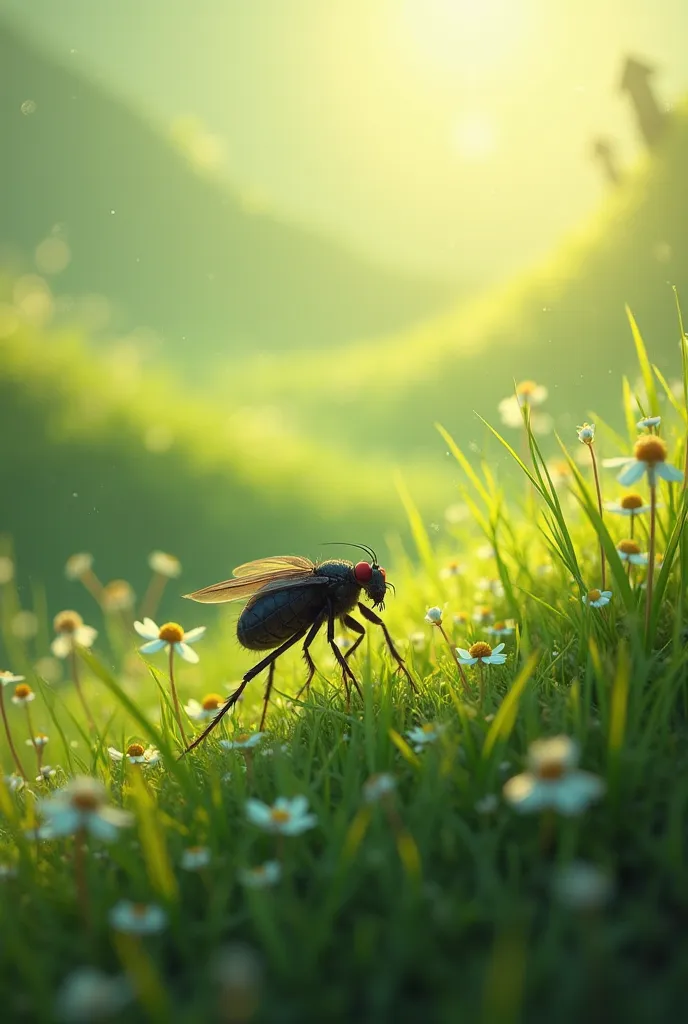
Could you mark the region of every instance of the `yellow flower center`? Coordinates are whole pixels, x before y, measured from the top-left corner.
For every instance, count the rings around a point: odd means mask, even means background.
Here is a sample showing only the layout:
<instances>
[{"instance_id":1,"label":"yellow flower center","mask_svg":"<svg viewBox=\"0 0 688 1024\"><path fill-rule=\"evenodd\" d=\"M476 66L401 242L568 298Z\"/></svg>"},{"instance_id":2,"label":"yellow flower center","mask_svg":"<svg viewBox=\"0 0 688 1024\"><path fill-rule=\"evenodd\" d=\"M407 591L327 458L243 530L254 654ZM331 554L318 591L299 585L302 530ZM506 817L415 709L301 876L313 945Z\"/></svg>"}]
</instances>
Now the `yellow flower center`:
<instances>
[{"instance_id":1,"label":"yellow flower center","mask_svg":"<svg viewBox=\"0 0 688 1024\"><path fill-rule=\"evenodd\" d=\"M24 683L19 683L15 688L14 694L16 698L25 699L31 695L32 691L29 685Z\"/></svg>"},{"instance_id":2,"label":"yellow flower center","mask_svg":"<svg viewBox=\"0 0 688 1024\"><path fill-rule=\"evenodd\" d=\"M105 604L115 604L133 602L134 594L130 584L125 580L121 580L117 579L110 582L103 588L103 600Z\"/></svg>"},{"instance_id":3,"label":"yellow flower center","mask_svg":"<svg viewBox=\"0 0 688 1024\"><path fill-rule=\"evenodd\" d=\"M592 602L593 601L598 601L601 596L601 591L598 589L591 589L587 594L587 600Z\"/></svg>"},{"instance_id":4,"label":"yellow flower center","mask_svg":"<svg viewBox=\"0 0 688 1024\"><path fill-rule=\"evenodd\" d=\"M468 615L464 612L460 612L454 615L454 621L458 624L464 624L468 622Z\"/></svg>"},{"instance_id":5,"label":"yellow flower center","mask_svg":"<svg viewBox=\"0 0 688 1024\"><path fill-rule=\"evenodd\" d=\"M283 824L290 820L290 816L289 812L283 809L273 808L270 813L271 818L275 823Z\"/></svg>"},{"instance_id":6,"label":"yellow flower center","mask_svg":"<svg viewBox=\"0 0 688 1024\"><path fill-rule=\"evenodd\" d=\"M204 697L201 703L204 710L208 711L215 710L225 703L226 698L218 694L212 693Z\"/></svg>"},{"instance_id":7,"label":"yellow flower center","mask_svg":"<svg viewBox=\"0 0 688 1024\"><path fill-rule=\"evenodd\" d=\"M422 731L426 734L432 734L435 730L435 725L432 723L427 723L422 726Z\"/></svg>"},{"instance_id":8,"label":"yellow flower center","mask_svg":"<svg viewBox=\"0 0 688 1024\"><path fill-rule=\"evenodd\" d=\"M537 388L536 382L532 380L526 380L518 383L516 390L517 394L521 397L527 399L533 395Z\"/></svg>"},{"instance_id":9,"label":"yellow flower center","mask_svg":"<svg viewBox=\"0 0 688 1024\"><path fill-rule=\"evenodd\" d=\"M652 464L665 461L668 449L666 444L662 439L655 435L642 435L636 442L634 450L634 455L637 460Z\"/></svg>"},{"instance_id":10,"label":"yellow flower center","mask_svg":"<svg viewBox=\"0 0 688 1024\"><path fill-rule=\"evenodd\" d=\"M634 540L623 540L617 546L617 550L622 553L628 555L636 555L640 554L640 547Z\"/></svg>"},{"instance_id":11,"label":"yellow flower center","mask_svg":"<svg viewBox=\"0 0 688 1024\"><path fill-rule=\"evenodd\" d=\"M494 623L493 629L496 631L501 631L506 629L506 623L503 621L498 621Z\"/></svg>"},{"instance_id":12,"label":"yellow flower center","mask_svg":"<svg viewBox=\"0 0 688 1024\"><path fill-rule=\"evenodd\" d=\"M623 509L628 510L634 510L642 507L644 503L642 497L636 493L632 493L624 496L621 500L620 504Z\"/></svg>"},{"instance_id":13,"label":"yellow flower center","mask_svg":"<svg viewBox=\"0 0 688 1024\"><path fill-rule=\"evenodd\" d=\"M490 656L492 653L492 649L490 645L483 641L478 641L469 648L469 655L473 658L481 658Z\"/></svg>"},{"instance_id":14,"label":"yellow flower center","mask_svg":"<svg viewBox=\"0 0 688 1024\"><path fill-rule=\"evenodd\" d=\"M244 743L251 738L251 734L247 733L242 733L237 736L236 742Z\"/></svg>"},{"instance_id":15,"label":"yellow flower center","mask_svg":"<svg viewBox=\"0 0 688 1024\"><path fill-rule=\"evenodd\" d=\"M159 639L163 640L169 643L177 643L183 641L184 632L183 628L177 623L173 622L169 622L161 625L159 632Z\"/></svg>"},{"instance_id":16,"label":"yellow flower center","mask_svg":"<svg viewBox=\"0 0 688 1024\"><path fill-rule=\"evenodd\" d=\"M554 781L563 777L566 769L564 763L560 760L545 760L539 764L536 773L540 779L548 781Z\"/></svg>"},{"instance_id":17,"label":"yellow flower center","mask_svg":"<svg viewBox=\"0 0 688 1024\"><path fill-rule=\"evenodd\" d=\"M49 736L43 733L38 733L35 738L37 744L41 745L45 745L49 740Z\"/></svg>"},{"instance_id":18,"label":"yellow flower center","mask_svg":"<svg viewBox=\"0 0 688 1024\"><path fill-rule=\"evenodd\" d=\"M71 797L71 803L73 807L80 811L87 812L95 812L99 807L101 802L98 796L92 792L85 790L86 791L73 793Z\"/></svg>"},{"instance_id":19,"label":"yellow flower center","mask_svg":"<svg viewBox=\"0 0 688 1024\"><path fill-rule=\"evenodd\" d=\"M57 614L54 619L54 628L57 633L73 633L78 629L83 626L83 619L76 611L70 610L66 610Z\"/></svg>"},{"instance_id":20,"label":"yellow flower center","mask_svg":"<svg viewBox=\"0 0 688 1024\"><path fill-rule=\"evenodd\" d=\"M144 754L144 748L142 744L136 743L131 743L128 747L126 752L127 756L134 757L142 757Z\"/></svg>"},{"instance_id":21,"label":"yellow flower center","mask_svg":"<svg viewBox=\"0 0 688 1024\"><path fill-rule=\"evenodd\" d=\"M131 906L131 912L133 916L137 918L141 918L145 917L148 911L148 906L143 903L133 903Z\"/></svg>"},{"instance_id":22,"label":"yellow flower center","mask_svg":"<svg viewBox=\"0 0 688 1024\"><path fill-rule=\"evenodd\" d=\"M204 852L204 848L201 846L193 846L187 848L187 853L196 856L202 852Z\"/></svg>"}]
</instances>

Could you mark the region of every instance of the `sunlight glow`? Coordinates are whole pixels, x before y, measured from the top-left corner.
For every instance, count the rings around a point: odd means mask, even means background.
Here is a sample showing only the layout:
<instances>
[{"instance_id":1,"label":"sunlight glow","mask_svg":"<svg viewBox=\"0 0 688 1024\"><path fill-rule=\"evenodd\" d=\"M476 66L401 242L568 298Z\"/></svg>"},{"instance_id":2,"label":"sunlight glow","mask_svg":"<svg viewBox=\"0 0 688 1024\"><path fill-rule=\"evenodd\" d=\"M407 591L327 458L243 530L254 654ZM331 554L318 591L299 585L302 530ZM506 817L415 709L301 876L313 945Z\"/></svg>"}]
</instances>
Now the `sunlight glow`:
<instances>
[{"instance_id":1,"label":"sunlight glow","mask_svg":"<svg viewBox=\"0 0 688 1024\"><path fill-rule=\"evenodd\" d=\"M528 5L522 0L404 0L402 7L406 33L411 37L411 45L418 60L437 73L455 72L472 75L493 70L518 49L529 20L524 9Z\"/></svg>"},{"instance_id":2,"label":"sunlight glow","mask_svg":"<svg viewBox=\"0 0 688 1024\"><path fill-rule=\"evenodd\" d=\"M460 116L453 127L452 136L452 141L454 148L459 156L470 161L481 161L487 159L497 150L498 142L497 133L494 122L487 114L477 111L469 111Z\"/></svg>"}]
</instances>

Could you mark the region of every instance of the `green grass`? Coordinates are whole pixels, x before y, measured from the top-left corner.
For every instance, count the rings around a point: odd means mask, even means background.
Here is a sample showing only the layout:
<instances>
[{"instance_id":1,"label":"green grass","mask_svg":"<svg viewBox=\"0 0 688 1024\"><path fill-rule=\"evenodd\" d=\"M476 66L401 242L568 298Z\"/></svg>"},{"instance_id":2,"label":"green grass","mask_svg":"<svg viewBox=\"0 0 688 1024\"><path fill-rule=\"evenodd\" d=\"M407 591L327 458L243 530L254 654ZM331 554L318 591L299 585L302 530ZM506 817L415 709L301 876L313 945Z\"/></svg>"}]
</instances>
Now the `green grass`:
<instances>
[{"instance_id":1,"label":"green grass","mask_svg":"<svg viewBox=\"0 0 688 1024\"><path fill-rule=\"evenodd\" d=\"M569 481L554 488L531 435L521 484L503 493L488 462L474 470L448 435L437 442L453 448L472 516L431 543L409 493L404 495L421 562L394 550L387 570L398 591L384 615L420 688L417 695L392 670L374 629L355 664L364 692L347 708L334 666L321 640L313 652L322 674L301 703L288 700L304 676L297 654L280 664L264 745L275 752L250 756L220 751L214 736L197 753L179 762L163 660L152 659L156 680L134 654L135 636L123 631L80 664L99 726L95 744L69 717L75 698L66 684L55 685L33 704L35 725L51 733L49 760L64 770L53 782L1 795L4 858L18 873L2 880L2 989L9 1019L55 1020L55 993L71 970L88 964L128 975L137 997L121 1020L390 1021L579 1021L583 1015L630 1022L681 1019L684 1005L687 817L685 599L688 580L682 524L687 502L681 485L662 485L657 542L667 557L656 577L649 631L644 626L643 570L627 575L615 552L629 521L597 513L589 467L574 460L583 449L572 430L564 440L572 461ZM505 780L523 770L532 741L561 733L577 739L583 768L604 780L605 795L578 816L518 814L501 796ZM23 830L36 824L37 799L78 770L104 779L112 802L131 810L136 824L110 846L91 840L82 865L72 839L28 841ZM423 621L427 605L442 605L448 637L462 647L486 634L470 617L475 604L488 604L496 619L514 619L505 666L488 668L482 706L476 668L468 668L471 696L464 697L454 661L438 630ZM224 621L209 620L210 609L189 607L188 626L209 622L199 664L179 675L184 697L222 690L251 664ZM276 840L246 821L246 799L305 795L318 823L303 835ZM573 909L557 897L557 880L574 859L592 864L613 881L609 902L592 910ZM167 912L162 932L141 940L114 932L107 913L120 898L157 903ZM112 765L104 748L133 739L157 742L165 765L138 772ZM249 890L241 882L241 870L270 858L280 859L284 877L273 889ZM614 598L602 609L587 608L580 596L600 583L599 542L605 547ZM255 681L227 727L229 736L256 725L262 686ZM378 771L394 775L397 792L385 803L366 805L362 786ZM661 422L675 465L685 452L684 406ZM404 737L410 728L429 723L445 727L437 740L416 754ZM210 848L212 863L198 874L181 870L183 851L194 844ZM630 444L599 429L596 445L605 455L629 453ZM11 725L28 765L22 709L11 707ZM604 498L618 493L610 471L603 471ZM442 571L453 558L466 564L455 576ZM36 658L11 639L18 661ZM478 803L490 794L498 799L489 814ZM646 544L646 526L637 523L637 537Z\"/></svg>"},{"instance_id":2,"label":"green grass","mask_svg":"<svg viewBox=\"0 0 688 1024\"><path fill-rule=\"evenodd\" d=\"M610 384L622 373L635 373L623 305L631 304L641 327L652 346L655 361L669 374L676 361L678 338L670 285L685 290L688 261L688 205L684 185L684 169L688 155L688 106L676 107L670 129L655 155L645 157L596 213L537 266L530 268L504 284L410 328L380 338L370 337L337 352L337 365L346 377L346 388L323 388L322 381L332 374L332 354L277 357L268 364L249 363L231 370L245 385L260 372L262 400L274 401L289 419L309 431L316 422L321 436L347 436L352 445L372 441L374 448L390 452L422 451L427 459L441 458L432 438L431 423L439 418L456 435L486 452L487 435L474 413L495 418L498 401L512 392L514 379L534 378L550 389L549 409L559 429L569 430L589 413L607 406ZM620 425L616 408L609 415Z\"/></svg>"}]
</instances>

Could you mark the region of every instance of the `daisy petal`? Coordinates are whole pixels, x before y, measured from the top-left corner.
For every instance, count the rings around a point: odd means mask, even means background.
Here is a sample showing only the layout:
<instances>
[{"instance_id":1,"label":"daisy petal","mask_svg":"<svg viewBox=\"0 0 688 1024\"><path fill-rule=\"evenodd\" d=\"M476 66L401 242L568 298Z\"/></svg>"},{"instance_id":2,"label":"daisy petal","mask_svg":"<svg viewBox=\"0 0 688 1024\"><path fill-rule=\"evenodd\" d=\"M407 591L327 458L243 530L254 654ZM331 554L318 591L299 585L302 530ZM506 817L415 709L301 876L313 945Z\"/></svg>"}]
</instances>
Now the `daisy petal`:
<instances>
[{"instance_id":1,"label":"daisy petal","mask_svg":"<svg viewBox=\"0 0 688 1024\"><path fill-rule=\"evenodd\" d=\"M155 639L143 645L139 649L140 652L146 654L151 654L160 651L165 645L165 641L159 639Z\"/></svg>"},{"instance_id":2,"label":"daisy petal","mask_svg":"<svg viewBox=\"0 0 688 1024\"><path fill-rule=\"evenodd\" d=\"M196 652L184 642L178 642L174 644L174 651L184 660L189 663L194 664L198 663L200 659Z\"/></svg>"},{"instance_id":3,"label":"daisy petal","mask_svg":"<svg viewBox=\"0 0 688 1024\"><path fill-rule=\"evenodd\" d=\"M505 642L503 642L494 647L492 653L493 655L497 655L503 650L505 646Z\"/></svg>"},{"instance_id":4,"label":"daisy petal","mask_svg":"<svg viewBox=\"0 0 688 1024\"><path fill-rule=\"evenodd\" d=\"M657 475L668 482L679 482L683 480L683 472L671 465L666 463L658 463L655 468Z\"/></svg>"},{"instance_id":5,"label":"daisy petal","mask_svg":"<svg viewBox=\"0 0 688 1024\"><path fill-rule=\"evenodd\" d=\"M196 642L202 638L206 631L206 626L201 626L184 633L183 642L191 644Z\"/></svg>"},{"instance_id":6,"label":"daisy petal","mask_svg":"<svg viewBox=\"0 0 688 1024\"><path fill-rule=\"evenodd\" d=\"M146 617L143 622L137 621L134 622L134 628L139 635L145 639L150 640L157 639L159 635L159 628L155 622L150 618Z\"/></svg>"},{"instance_id":7,"label":"daisy petal","mask_svg":"<svg viewBox=\"0 0 688 1024\"><path fill-rule=\"evenodd\" d=\"M639 460L634 460L631 464L618 475L617 480L624 486L630 486L640 480L648 468L648 464Z\"/></svg>"}]
</instances>

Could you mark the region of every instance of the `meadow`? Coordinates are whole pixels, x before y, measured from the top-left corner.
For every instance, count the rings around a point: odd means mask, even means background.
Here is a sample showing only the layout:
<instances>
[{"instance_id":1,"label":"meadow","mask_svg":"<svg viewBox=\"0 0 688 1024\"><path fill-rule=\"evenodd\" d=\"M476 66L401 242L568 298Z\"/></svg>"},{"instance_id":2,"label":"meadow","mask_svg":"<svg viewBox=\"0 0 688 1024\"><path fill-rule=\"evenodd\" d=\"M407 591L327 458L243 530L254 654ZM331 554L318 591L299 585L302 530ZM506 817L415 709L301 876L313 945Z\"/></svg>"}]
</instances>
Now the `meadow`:
<instances>
[{"instance_id":1,"label":"meadow","mask_svg":"<svg viewBox=\"0 0 688 1024\"><path fill-rule=\"evenodd\" d=\"M61 610L36 586L33 607L21 607L12 555L0 559L2 633L5 652L1 886L4 1006L10 1020L247 1021L573 1021L584 1015L624 1021L679 1019L684 1007L686 784L683 775L686 730L685 601L688 572L685 487L688 339L679 325L673 374L683 380L677 395L652 364L633 317L626 337L638 360L639 387L620 386L592 424L576 409L556 410L580 421L563 437L556 461L544 456L531 426L544 391L523 380L512 398L523 425L506 439L486 423L492 442L477 465L441 424L437 447L450 453L460 493L441 530L428 533L412 484L401 492L415 551L391 539L383 560L395 591L382 615L406 660L416 691L395 668L375 626L351 660L362 690L347 700L334 659L321 638L312 650L319 671L309 692L297 697L305 672L298 652L281 658L264 732L258 734L263 689L259 678L201 747L179 760L184 743L213 719L252 661L234 639L235 614L180 601L198 570L157 553L144 599L136 603L125 581L103 589L96 558L68 551L69 607ZM501 481L494 470L504 454L521 473Z\"/></svg>"}]
</instances>

